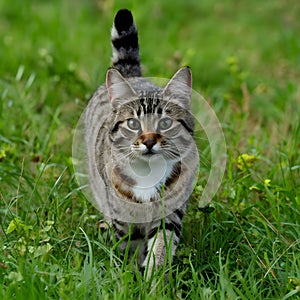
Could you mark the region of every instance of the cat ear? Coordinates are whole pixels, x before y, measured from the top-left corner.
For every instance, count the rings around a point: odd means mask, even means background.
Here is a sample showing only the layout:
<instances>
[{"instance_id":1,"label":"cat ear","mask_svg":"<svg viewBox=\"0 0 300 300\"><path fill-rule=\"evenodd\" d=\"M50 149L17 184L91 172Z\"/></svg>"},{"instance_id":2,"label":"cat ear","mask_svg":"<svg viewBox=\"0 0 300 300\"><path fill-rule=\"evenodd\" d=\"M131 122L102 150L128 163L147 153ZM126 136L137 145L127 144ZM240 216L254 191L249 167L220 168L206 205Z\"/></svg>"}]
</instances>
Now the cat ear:
<instances>
[{"instance_id":1,"label":"cat ear","mask_svg":"<svg viewBox=\"0 0 300 300\"><path fill-rule=\"evenodd\" d=\"M175 73L175 74L170 80L166 86L163 91L163 95L171 101L176 103L177 104L186 108L190 108L190 103L192 80L192 75L189 67L184 67L180 69Z\"/></svg>"},{"instance_id":2,"label":"cat ear","mask_svg":"<svg viewBox=\"0 0 300 300\"><path fill-rule=\"evenodd\" d=\"M107 71L106 78L106 86L111 103L115 106L115 105L118 106L131 99L138 96L134 90L133 90L131 86L126 79L122 76L118 70L112 68Z\"/></svg>"}]
</instances>

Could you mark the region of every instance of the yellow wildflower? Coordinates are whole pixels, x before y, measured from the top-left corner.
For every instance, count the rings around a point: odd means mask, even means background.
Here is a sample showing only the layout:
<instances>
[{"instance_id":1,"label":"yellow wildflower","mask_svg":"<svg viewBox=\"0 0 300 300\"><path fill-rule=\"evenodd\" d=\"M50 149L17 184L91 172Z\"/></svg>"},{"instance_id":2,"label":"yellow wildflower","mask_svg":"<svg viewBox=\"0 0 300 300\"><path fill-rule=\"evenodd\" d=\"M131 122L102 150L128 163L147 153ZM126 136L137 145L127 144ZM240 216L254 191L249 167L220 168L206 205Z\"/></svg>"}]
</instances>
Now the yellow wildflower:
<instances>
[{"instance_id":1,"label":"yellow wildflower","mask_svg":"<svg viewBox=\"0 0 300 300\"><path fill-rule=\"evenodd\" d=\"M258 157L254 155L244 154L242 154L238 156L237 162L237 166L238 170L243 171L244 171L253 167L255 162L258 160Z\"/></svg>"}]
</instances>

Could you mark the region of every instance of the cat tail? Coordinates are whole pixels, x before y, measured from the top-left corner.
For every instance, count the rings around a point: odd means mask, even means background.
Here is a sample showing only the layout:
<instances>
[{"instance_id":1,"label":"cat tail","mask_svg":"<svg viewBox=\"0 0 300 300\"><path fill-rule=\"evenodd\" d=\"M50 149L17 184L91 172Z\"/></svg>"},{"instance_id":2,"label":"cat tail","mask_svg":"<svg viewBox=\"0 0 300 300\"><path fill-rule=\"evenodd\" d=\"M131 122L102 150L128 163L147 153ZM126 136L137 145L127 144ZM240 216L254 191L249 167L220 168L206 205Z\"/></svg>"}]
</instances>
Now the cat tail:
<instances>
[{"instance_id":1,"label":"cat tail","mask_svg":"<svg viewBox=\"0 0 300 300\"><path fill-rule=\"evenodd\" d=\"M111 32L112 52L112 66L116 69L125 77L131 77L142 76L141 69L139 52L138 37L137 29L134 23L132 14L129 10L125 9L120 9L117 13L115 17L113 26Z\"/></svg>"}]
</instances>

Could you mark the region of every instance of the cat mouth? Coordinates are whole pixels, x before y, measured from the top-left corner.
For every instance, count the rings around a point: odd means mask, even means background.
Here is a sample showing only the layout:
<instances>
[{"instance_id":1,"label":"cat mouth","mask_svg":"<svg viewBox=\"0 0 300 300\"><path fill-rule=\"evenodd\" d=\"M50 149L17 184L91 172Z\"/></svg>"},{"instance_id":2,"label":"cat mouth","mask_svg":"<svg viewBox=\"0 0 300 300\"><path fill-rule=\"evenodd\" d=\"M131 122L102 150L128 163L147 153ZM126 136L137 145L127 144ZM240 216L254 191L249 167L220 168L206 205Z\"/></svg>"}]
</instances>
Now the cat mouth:
<instances>
[{"instance_id":1,"label":"cat mouth","mask_svg":"<svg viewBox=\"0 0 300 300\"><path fill-rule=\"evenodd\" d=\"M149 156L157 154L157 153L150 149L151 150L148 150L141 154L144 156Z\"/></svg>"}]
</instances>

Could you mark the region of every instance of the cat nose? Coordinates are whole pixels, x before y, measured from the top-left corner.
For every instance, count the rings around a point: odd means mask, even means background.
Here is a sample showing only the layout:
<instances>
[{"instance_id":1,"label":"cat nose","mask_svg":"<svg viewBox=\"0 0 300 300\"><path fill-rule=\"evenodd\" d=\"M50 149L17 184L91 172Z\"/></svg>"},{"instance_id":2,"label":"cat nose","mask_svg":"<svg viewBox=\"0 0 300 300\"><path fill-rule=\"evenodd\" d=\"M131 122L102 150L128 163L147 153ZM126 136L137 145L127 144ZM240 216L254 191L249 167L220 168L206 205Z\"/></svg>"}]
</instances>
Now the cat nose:
<instances>
[{"instance_id":1,"label":"cat nose","mask_svg":"<svg viewBox=\"0 0 300 300\"><path fill-rule=\"evenodd\" d=\"M143 140L143 144L147 147L148 150L151 150L154 145L156 144L156 140L152 138L147 138Z\"/></svg>"}]
</instances>

